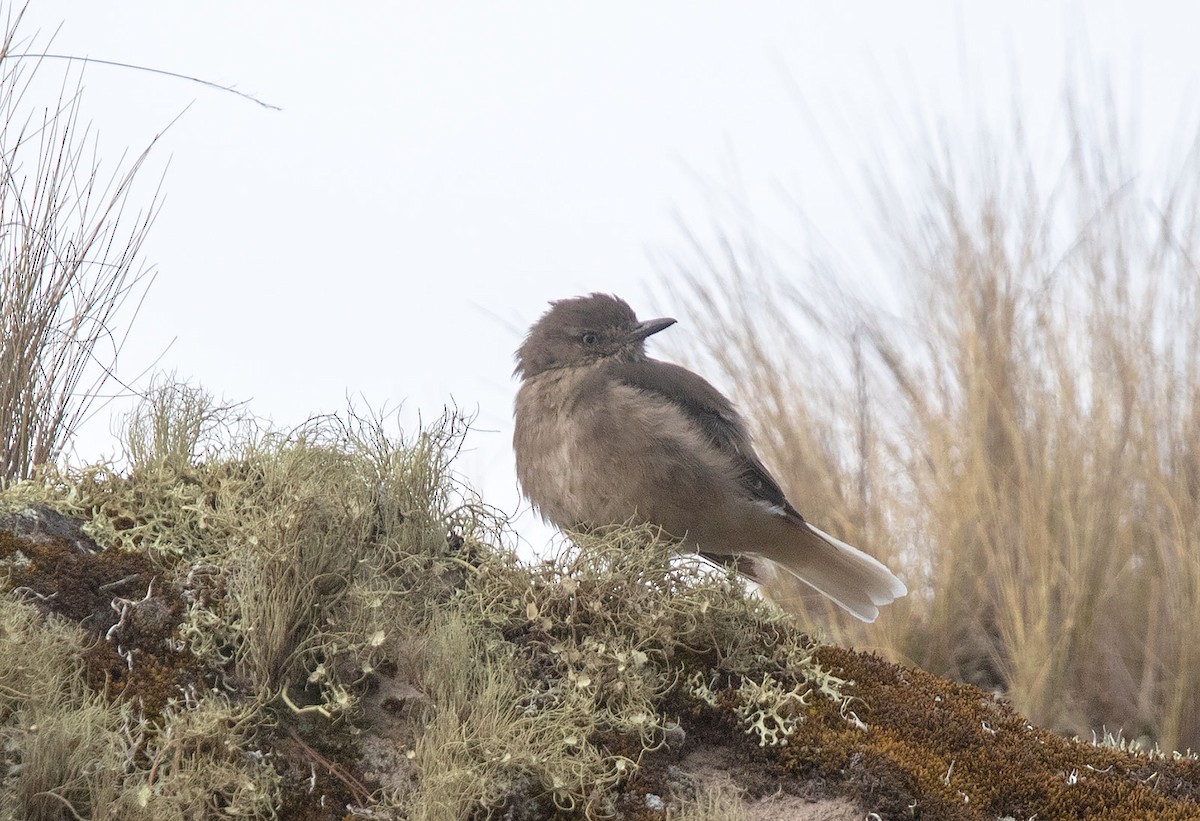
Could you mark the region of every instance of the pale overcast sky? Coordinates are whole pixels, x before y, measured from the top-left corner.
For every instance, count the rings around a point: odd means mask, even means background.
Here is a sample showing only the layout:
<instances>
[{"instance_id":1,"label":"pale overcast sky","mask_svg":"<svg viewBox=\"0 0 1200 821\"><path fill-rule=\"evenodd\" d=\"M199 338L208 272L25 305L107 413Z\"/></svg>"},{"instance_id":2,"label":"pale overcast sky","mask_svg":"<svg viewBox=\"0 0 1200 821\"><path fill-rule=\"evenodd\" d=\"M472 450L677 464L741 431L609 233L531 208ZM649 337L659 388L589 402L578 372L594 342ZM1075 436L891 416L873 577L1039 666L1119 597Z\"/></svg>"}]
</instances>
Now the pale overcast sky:
<instances>
[{"instance_id":1,"label":"pale overcast sky","mask_svg":"<svg viewBox=\"0 0 1200 821\"><path fill-rule=\"evenodd\" d=\"M1050 121L1071 56L1085 50L1134 104L1148 152L1178 131L1198 106L1200 6L1190 2L910 0L906 2L414 2L207 2L32 0L22 32L57 35L49 51L159 68L231 85L282 108L277 111L176 79L95 65L84 72L85 108L111 164L126 147L139 148L187 108L156 148L145 178L153 183L166 167L164 207L143 251L158 273L119 366L129 379L165 352L159 365L285 425L344 407L346 395L364 396L373 406L405 402L406 418L433 417L451 401L479 416L457 470L492 503L511 511L518 505L510 451L513 349L548 300L598 290L624 295L643 316L671 311L648 297L657 273L651 257L681 246L678 213L704 238L713 196L737 185L765 224L787 231L793 211L781 189L801 204L833 248L861 242L860 206L842 176L904 147L907 117L959 122L982 111L1009 111L1014 101L1032 123ZM79 444L79 459L113 451L106 417L91 426ZM669 332L681 347L699 329L680 326Z\"/></svg>"}]
</instances>

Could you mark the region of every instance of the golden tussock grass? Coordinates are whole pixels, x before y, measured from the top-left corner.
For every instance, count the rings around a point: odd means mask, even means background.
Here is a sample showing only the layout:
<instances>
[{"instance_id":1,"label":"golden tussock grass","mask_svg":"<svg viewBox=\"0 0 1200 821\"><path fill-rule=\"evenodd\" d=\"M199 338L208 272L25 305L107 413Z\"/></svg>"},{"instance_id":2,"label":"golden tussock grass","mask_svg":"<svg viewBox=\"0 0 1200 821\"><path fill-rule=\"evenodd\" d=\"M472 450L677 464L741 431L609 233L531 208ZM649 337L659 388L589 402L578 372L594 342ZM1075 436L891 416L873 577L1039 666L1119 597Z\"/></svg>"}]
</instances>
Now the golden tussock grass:
<instances>
[{"instance_id":1,"label":"golden tussock grass","mask_svg":"<svg viewBox=\"0 0 1200 821\"><path fill-rule=\"evenodd\" d=\"M941 674L1005 692L1034 723L1081 734L1118 728L1171 749L1200 746L1200 481L1200 185L1196 143L1159 189L1129 168L1128 137L1110 121L1087 122L1068 94L1057 176L1041 177L1041 154L1027 142L1018 117L1011 131L953 151L928 147L916 152L927 171L921 196L890 188L884 168L874 180L884 238L881 267L906 296L887 306L812 287L774 260L763 242L732 232L713 248L700 243L672 278L672 299L704 332L700 359L721 373L755 428L760 446L802 514L901 571L912 592L869 627L848 620L816 597L791 602L810 627Z\"/></svg>"}]
</instances>

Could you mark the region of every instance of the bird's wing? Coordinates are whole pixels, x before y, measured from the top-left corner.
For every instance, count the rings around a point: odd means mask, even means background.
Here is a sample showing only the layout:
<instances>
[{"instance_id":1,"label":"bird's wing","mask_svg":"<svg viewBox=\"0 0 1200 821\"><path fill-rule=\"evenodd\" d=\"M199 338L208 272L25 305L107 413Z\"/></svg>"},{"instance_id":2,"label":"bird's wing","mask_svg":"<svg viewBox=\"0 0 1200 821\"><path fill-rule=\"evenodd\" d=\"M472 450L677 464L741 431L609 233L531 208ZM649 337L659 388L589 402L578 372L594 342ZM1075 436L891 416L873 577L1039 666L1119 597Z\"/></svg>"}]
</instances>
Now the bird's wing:
<instances>
[{"instance_id":1,"label":"bird's wing","mask_svg":"<svg viewBox=\"0 0 1200 821\"><path fill-rule=\"evenodd\" d=\"M788 501L778 484L769 473L755 452L744 423L728 399L702 377L680 366L651 359L642 361L613 363L611 375L626 385L660 397L672 403L709 438L714 446L730 455L738 465L741 485L752 499L769 505L788 518L803 522L803 518Z\"/></svg>"}]
</instances>

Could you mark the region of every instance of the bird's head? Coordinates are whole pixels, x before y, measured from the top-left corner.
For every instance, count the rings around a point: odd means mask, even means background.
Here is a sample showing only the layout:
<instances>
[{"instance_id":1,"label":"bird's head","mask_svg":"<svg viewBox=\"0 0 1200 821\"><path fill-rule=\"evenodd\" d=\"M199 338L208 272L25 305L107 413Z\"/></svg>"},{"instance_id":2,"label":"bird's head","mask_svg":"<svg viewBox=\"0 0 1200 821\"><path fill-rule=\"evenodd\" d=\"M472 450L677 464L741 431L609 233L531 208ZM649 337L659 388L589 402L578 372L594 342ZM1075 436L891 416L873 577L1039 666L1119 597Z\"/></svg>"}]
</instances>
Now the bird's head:
<instances>
[{"instance_id":1,"label":"bird's head","mask_svg":"<svg viewBox=\"0 0 1200 821\"><path fill-rule=\"evenodd\" d=\"M628 304L615 296L595 293L590 295L552 302L550 309L535 322L516 354L517 364L516 373L526 379L552 369L585 365L607 358L631 361L645 358L644 339L676 323L674 318L661 318L640 322Z\"/></svg>"}]
</instances>

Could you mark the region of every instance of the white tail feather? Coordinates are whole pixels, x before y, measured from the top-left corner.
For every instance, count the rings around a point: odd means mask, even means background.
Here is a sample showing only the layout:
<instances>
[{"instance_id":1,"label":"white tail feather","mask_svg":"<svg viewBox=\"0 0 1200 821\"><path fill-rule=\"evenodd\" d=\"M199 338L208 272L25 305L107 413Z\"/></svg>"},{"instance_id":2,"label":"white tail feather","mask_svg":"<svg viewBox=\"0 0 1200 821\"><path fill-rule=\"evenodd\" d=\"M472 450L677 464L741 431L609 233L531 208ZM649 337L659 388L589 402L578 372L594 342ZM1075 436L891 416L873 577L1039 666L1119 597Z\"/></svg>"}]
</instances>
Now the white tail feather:
<instances>
[{"instance_id":1,"label":"white tail feather","mask_svg":"<svg viewBox=\"0 0 1200 821\"><path fill-rule=\"evenodd\" d=\"M755 572L769 592L773 586L772 577L783 571L827 597L855 617L865 622L873 622L879 615L879 607L907 594L907 586L885 566L872 556L806 523L792 530L792 538L784 545L764 545L751 554L755 559Z\"/></svg>"}]
</instances>

